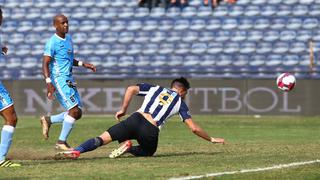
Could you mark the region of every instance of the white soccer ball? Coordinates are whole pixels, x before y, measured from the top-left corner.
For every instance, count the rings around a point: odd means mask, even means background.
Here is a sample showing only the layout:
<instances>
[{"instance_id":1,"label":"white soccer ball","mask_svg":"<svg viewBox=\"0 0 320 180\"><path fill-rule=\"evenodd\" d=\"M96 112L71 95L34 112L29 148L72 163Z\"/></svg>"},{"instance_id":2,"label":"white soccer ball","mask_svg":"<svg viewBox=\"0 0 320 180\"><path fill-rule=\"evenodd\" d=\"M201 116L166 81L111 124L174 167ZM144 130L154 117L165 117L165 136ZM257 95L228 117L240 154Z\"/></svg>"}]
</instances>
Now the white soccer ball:
<instances>
[{"instance_id":1,"label":"white soccer ball","mask_svg":"<svg viewBox=\"0 0 320 180\"><path fill-rule=\"evenodd\" d=\"M277 77L277 82L276 80L277 86L278 88L284 91L288 91L287 92L292 90L295 86L296 82L296 80L295 76L289 73L283 73Z\"/></svg>"}]
</instances>

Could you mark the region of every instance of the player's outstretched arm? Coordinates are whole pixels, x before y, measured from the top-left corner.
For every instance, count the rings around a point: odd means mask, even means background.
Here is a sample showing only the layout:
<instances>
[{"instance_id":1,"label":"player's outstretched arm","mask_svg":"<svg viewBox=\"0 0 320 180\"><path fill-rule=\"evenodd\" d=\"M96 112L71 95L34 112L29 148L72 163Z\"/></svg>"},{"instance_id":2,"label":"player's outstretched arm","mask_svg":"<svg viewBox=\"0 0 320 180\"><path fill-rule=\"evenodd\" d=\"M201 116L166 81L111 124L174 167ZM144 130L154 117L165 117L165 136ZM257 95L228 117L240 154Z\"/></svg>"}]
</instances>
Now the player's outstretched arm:
<instances>
[{"instance_id":1,"label":"player's outstretched arm","mask_svg":"<svg viewBox=\"0 0 320 180\"><path fill-rule=\"evenodd\" d=\"M55 89L52 83L51 82L49 68L49 64L51 60L51 57L49 56L44 56L43 59L42 69L44 77L46 82L47 88L47 97L52 100L53 98L54 100L54 98L53 94L54 96Z\"/></svg>"},{"instance_id":2,"label":"player's outstretched arm","mask_svg":"<svg viewBox=\"0 0 320 180\"><path fill-rule=\"evenodd\" d=\"M186 119L185 122L189 128L190 128L193 133L202 138L212 143L218 143L225 144L225 142L223 138L215 138L211 137L199 126L194 122L193 122L191 118L190 119Z\"/></svg>"},{"instance_id":3,"label":"player's outstretched arm","mask_svg":"<svg viewBox=\"0 0 320 180\"><path fill-rule=\"evenodd\" d=\"M125 115L128 107L130 103L133 96L138 94L139 92L139 86L133 85L135 86L129 86L126 90L123 101L121 108L122 109L115 114L115 118L119 121L120 121L120 118Z\"/></svg>"},{"instance_id":4,"label":"player's outstretched arm","mask_svg":"<svg viewBox=\"0 0 320 180\"><path fill-rule=\"evenodd\" d=\"M82 61L79 61L75 59L73 61L73 66L82 66L93 71L94 72L96 72L96 68L93 64L89 63L86 63Z\"/></svg>"}]
</instances>

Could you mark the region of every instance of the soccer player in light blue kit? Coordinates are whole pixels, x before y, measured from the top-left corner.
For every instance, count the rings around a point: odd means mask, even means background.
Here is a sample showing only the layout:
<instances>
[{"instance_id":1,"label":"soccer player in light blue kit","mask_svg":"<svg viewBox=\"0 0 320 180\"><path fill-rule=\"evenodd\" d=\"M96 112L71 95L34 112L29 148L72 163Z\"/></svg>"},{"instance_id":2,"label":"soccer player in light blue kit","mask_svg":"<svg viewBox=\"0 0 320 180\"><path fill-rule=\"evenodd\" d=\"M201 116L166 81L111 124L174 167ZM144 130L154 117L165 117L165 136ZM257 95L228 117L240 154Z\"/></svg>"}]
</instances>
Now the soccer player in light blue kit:
<instances>
[{"instance_id":1,"label":"soccer player in light blue kit","mask_svg":"<svg viewBox=\"0 0 320 180\"><path fill-rule=\"evenodd\" d=\"M12 138L14 133L15 127L17 123L17 116L14 108L13 101L5 87L3 85L1 81L0 82L0 113L3 117L5 121L5 123L1 131L0 156L0 167L17 167L21 166L20 164L11 162L11 161L6 159L6 156L8 152L12 142ZM0 61L4 60L3 59L3 55L7 53L8 49L6 47L2 47L2 52L0 56ZM3 17L1 7L0 10L0 26L2 23Z\"/></svg>"},{"instance_id":2,"label":"soccer player in light blue kit","mask_svg":"<svg viewBox=\"0 0 320 180\"><path fill-rule=\"evenodd\" d=\"M59 102L67 111L51 117L42 116L40 121L42 125L42 132L45 139L48 139L48 135L51 124L58 123L62 123L62 129L57 143L55 147L58 150L67 150L71 147L67 143L67 139L73 127L75 121L81 118L82 114L80 97L74 82L72 75L72 66L81 66L90 69L94 72L96 71L96 67L90 63L86 63L74 59L74 51L71 36L67 34L68 32L68 20L66 16L59 14L54 17L53 24L57 32L46 42L43 60L43 64L42 68L47 86L47 97L52 100L55 96Z\"/></svg>"}]
</instances>

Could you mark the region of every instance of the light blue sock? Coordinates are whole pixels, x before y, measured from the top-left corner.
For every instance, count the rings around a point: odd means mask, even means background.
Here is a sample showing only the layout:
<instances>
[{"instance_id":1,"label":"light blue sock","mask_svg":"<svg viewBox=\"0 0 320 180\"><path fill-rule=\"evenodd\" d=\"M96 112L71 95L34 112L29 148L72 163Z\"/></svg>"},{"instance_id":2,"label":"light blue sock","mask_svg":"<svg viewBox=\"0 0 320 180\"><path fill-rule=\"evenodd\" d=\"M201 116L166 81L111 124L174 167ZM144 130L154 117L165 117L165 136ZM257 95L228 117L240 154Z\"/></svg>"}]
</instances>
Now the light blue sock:
<instances>
[{"instance_id":1,"label":"light blue sock","mask_svg":"<svg viewBox=\"0 0 320 180\"><path fill-rule=\"evenodd\" d=\"M73 127L75 120L76 119L69 115L66 115L64 119L61 132L59 138L60 141L66 141Z\"/></svg>"},{"instance_id":2,"label":"light blue sock","mask_svg":"<svg viewBox=\"0 0 320 180\"><path fill-rule=\"evenodd\" d=\"M15 128L12 126L8 125L4 125L1 132L1 136L0 153L0 161L4 160L8 152L12 142L12 139L14 131Z\"/></svg>"},{"instance_id":3,"label":"light blue sock","mask_svg":"<svg viewBox=\"0 0 320 180\"><path fill-rule=\"evenodd\" d=\"M52 124L57 123L62 123L64 120L64 118L67 113L68 112L63 112L61 113L56 115L52 115L50 116L50 120Z\"/></svg>"}]
</instances>

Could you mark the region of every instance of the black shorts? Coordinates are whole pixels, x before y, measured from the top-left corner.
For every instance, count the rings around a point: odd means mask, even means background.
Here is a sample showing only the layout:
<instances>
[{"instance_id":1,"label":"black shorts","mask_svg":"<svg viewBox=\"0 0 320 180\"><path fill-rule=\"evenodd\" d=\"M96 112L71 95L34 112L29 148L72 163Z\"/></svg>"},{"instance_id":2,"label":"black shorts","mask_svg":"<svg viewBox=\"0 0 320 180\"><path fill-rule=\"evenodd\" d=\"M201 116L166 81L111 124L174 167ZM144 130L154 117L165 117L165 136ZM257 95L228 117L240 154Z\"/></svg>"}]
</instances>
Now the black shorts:
<instances>
[{"instance_id":1,"label":"black shorts","mask_svg":"<svg viewBox=\"0 0 320 180\"><path fill-rule=\"evenodd\" d=\"M115 125L111 127L107 130L110 135L112 139L112 141L119 141L120 143L125 141L128 140L134 139L138 142L142 149L151 153L156 151L158 143L159 129L155 126L145 119L143 115L137 112L131 114L128 118Z\"/></svg>"}]
</instances>

